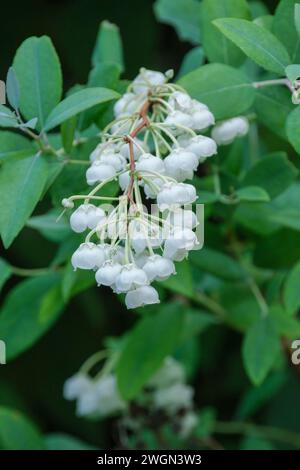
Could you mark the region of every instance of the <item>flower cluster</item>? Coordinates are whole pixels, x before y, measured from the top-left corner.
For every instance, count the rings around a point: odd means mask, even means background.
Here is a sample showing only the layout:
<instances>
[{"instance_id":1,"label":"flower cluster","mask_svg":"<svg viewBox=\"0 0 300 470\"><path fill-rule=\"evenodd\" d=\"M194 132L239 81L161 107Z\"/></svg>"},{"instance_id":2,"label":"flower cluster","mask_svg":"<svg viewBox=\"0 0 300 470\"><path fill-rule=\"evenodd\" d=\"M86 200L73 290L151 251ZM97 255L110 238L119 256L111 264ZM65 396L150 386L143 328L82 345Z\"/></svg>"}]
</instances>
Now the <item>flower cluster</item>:
<instances>
[{"instance_id":1,"label":"flower cluster","mask_svg":"<svg viewBox=\"0 0 300 470\"><path fill-rule=\"evenodd\" d=\"M197 417L193 408L193 398L194 392L193 388L185 383L185 371L180 363L170 356L165 358L161 367L148 382L137 399L137 403L146 406L147 415L157 413L163 415L168 422L175 422L181 437L185 438L191 433L197 423ZM115 376L112 372L104 373L105 367L94 379L85 371L80 371L65 382L63 394L66 400L76 400L76 416L96 419L121 414L125 425L130 428L137 428L139 424L137 417L134 421L130 413L130 406L120 397Z\"/></svg>"},{"instance_id":2,"label":"flower cluster","mask_svg":"<svg viewBox=\"0 0 300 470\"><path fill-rule=\"evenodd\" d=\"M159 302L158 294L151 282L164 280L175 273L174 261L182 261L190 250L196 249L199 244L195 231L198 222L195 213L186 205L192 205L197 199L196 188L185 180L192 180L199 165L217 152L216 142L211 138L200 134L214 124L214 117L206 105L194 100L179 86L168 82L172 74L141 69L140 73L133 81L126 92L114 105L115 118L102 132L102 140L90 156L91 164L86 173L87 183L94 187L87 196L75 195L62 201L65 208L73 208L76 200L84 199L84 203L75 209L70 218L71 227L77 234L89 230L85 240L71 257L74 268L95 270L96 284L111 287L115 293L126 293L125 302L128 309ZM101 196L100 189L117 179L123 195L113 198ZM151 216L143 204L151 199L157 210ZM117 202L115 206L97 207L94 202Z\"/></svg>"}]
</instances>

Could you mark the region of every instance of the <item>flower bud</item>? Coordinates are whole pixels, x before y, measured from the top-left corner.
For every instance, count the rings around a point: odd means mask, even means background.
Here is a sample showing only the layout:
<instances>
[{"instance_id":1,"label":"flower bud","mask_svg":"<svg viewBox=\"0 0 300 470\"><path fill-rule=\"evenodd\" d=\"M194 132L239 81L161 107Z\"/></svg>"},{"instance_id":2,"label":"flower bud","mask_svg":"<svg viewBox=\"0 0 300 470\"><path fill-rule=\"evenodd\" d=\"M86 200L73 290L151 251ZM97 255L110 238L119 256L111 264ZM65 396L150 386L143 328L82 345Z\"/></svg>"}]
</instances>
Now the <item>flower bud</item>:
<instances>
[{"instance_id":1,"label":"flower bud","mask_svg":"<svg viewBox=\"0 0 300 470\"><path fill-rule=\"evenodd\" d=\"M133 290L126 293L125 299L125 303L127 308L129 309L141 307L146 305L155 304L159 303L159 297L156 289L151 286L143 286Z\"/></svg>"},{"instance_id":2,"label":"flower bud","mask_svg":"<svg viewBox=\"0 0 300 470\"><path fill-rule=\"evenodd\" d=\"M64 198L63 197L62 202L63 207L68 208L72 208L70 209L74 208L74 203L73 201L68 199L69 198Z\"/></svg>"}]
</instances>

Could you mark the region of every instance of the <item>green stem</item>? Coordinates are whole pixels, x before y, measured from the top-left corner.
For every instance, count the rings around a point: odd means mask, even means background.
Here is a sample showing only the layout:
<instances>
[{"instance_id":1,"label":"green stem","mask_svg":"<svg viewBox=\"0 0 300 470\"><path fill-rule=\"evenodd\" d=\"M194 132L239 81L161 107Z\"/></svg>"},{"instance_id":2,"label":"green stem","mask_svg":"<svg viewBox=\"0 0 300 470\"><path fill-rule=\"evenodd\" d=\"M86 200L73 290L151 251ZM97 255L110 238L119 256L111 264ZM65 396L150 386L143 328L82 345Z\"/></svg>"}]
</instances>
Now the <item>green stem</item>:
<instances>
[{"instance_id":1,"label":"green stem","mask_svg":"<svg viewBox=\"0 0 300 470\"><path fill-rule=\"evenodd\" d=\"M18 276L24 277L37 276L44 275L50 272L53 272L53 269L47 268L43 268L31 269L21 268L14 266L10 266L12 273Z\"/></svg>"},{"instance_id":2,"label":"green stem","mask_svg":"<svg viewBox=\"0 0 300 470\"><path fill-rule=\"evenodd\" d=\"M295 433L288 430L282 429L280 428L262 425L258 425L250 423L238 422L226 422L218 421L215 425L215 432L219 434L244 434L242 435L257 434L262 435L266 438L288 444L292 446L300 448L300 434Z\"/></svg>"}]
</instances>

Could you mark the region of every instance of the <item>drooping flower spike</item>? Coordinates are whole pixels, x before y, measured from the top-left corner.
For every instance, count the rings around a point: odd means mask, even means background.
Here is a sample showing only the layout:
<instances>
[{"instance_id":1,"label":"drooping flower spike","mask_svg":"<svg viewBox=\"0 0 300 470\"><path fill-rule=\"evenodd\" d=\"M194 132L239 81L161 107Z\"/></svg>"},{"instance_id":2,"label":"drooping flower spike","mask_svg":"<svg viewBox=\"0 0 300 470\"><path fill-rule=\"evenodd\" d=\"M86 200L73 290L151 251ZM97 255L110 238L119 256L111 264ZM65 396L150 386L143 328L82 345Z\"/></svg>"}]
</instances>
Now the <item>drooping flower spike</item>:
<instances>
[{"instance_id":1,"label":"drooping flower spike","mask_svg":"<svg viewBox=\"0 0 300 470\"><path fill-rule=\"evenodd\" d=\"M179 86L168 82L172 75L171 71L164 73L141 69L139 74L133 81L126 92L114 105L115 119L102 131L102 140L90 155L91 164L86 173L87 183L94 188L86 196L76 195L62 201L64 208L73 209L75 200L81 202L70 217L71 228L78 233L88 231L85 242L81 244L72 257L73 268L94 270L97 285L109 286L117 293L126 293L125 302L128 309L159 302L158 292L150 284L154 281L161 281L176 273L174 262L183 260L190 250L197 248L198 242L195 230L197 220L194 212L184 207L197 201L196 189L191 183L199 164L217 153L217 142L223 144L234 138L247 132L247 123L244 117L222 123L213 129L212 138L199 134L215 124L214 116L206 105L193 99ZM122 196L112 198L101 196L101 189L114 180L118 180ZM161 213L150 215L143 204L148 200L156 204ZM94 205L101 202L112 203L111 211Z\"/></svg>"}]
</instances>

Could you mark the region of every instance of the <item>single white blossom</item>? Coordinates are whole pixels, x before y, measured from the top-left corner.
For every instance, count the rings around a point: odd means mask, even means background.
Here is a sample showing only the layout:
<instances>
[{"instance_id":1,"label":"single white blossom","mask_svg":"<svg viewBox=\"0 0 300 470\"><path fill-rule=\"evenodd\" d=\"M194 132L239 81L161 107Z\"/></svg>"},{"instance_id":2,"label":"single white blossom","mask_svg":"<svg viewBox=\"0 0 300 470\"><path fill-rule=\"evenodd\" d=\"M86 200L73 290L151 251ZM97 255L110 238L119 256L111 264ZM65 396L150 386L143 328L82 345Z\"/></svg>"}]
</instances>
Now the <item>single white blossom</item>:
<instances>
[{"instance_id":1,"label":"single white blossom","mask_svg":"<svg viewBox=\"0 0 300 470\"><path fill-rule=\"evenodd\" d=\"M155 288L151 286L146 285L135 289L128 292L125 297L125 303L127 308L129 309L141 307L147 305L156 304L160 302L158 294Z\"/></svg>"},{"instance_id":2,"label":"single white blossom","mask_svg":"<svg viewBox=\"0 0 300 470\"><path fill-rule=\"evenodd\" d=\"M160 281L166 280L170 275L175 274L175 268L174 264L171 260L159 255L153 254L155 255L150 256L146 262L143 266L143 269L147 275L149 281L151 282L155 280Z\"/></svg>"},{"instance_id":3,"label":"single white blossom","mask_svg":"<svg viewBox=\"0 0 300 470\"><path fill-rule=\"evenodd\" d=\"M212 137L218 145L227 145L231 143L236 137L240 137L246 135L249 130L249 123L246 117L237 117L222 122L218 124L213 128L212 133Z\"/></svg>"},{"instance_id":4,"label":"single white blossom","mask_svg":"<svg viewBox=\"0 0 300 470\"><path fill-rule=\"evenodd\" d=\"M86 243L82 243L72 256L71 261L72 265L75 270L78 268L83 269L95 269L100 267L104 263L105 259L105 250L103 246L95 244L91 242Z\"/></svg>"}]
</instances>

